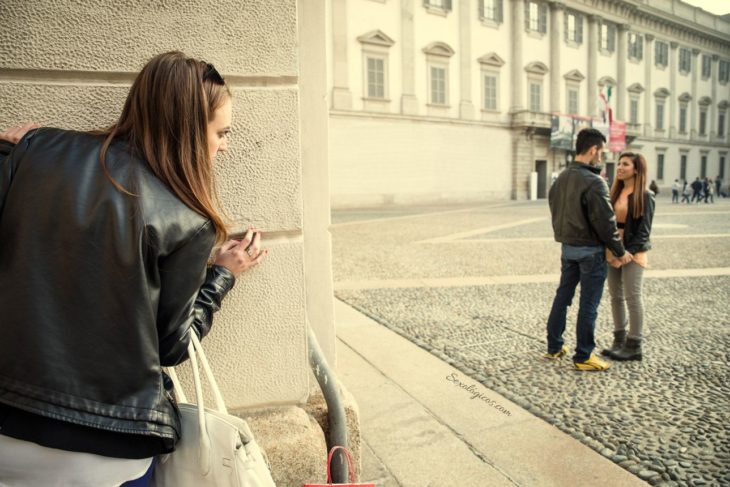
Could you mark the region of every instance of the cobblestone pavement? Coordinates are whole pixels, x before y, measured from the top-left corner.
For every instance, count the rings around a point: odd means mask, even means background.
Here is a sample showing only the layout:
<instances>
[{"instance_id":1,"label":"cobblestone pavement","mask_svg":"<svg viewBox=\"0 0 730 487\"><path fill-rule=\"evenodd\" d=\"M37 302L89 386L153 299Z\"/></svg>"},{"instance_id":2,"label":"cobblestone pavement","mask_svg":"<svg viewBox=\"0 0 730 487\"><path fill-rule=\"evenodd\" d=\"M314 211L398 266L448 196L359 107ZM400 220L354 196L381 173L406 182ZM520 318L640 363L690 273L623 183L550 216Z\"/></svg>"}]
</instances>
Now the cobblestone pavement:
<instances>
[{"instance_id":1,"label":"cobblestone pavement","mask_svg":"<svg viewBox=\"0 0 730 487\"><path fill-rule=\"evenodd\" d=\"M730 444L728 430L730 399L730 198L711 205L672 205L668 199L658 199L649 259L651 268L644 283L645 310L644 361L614 364L607 373L575 372L569 357L555 363L541 358L546 348L545 324L559 276L559 245L553 241L546 202L497 202L476 207L419 208L337 212L333 217L333 266L337 297L579 440L653 485L708 486L730 485ZM613 334L607 289L599 309L596 333L598 348L609 345ZM574 349L576 305L570 309L565 344Z\"/></svg>"}]
</instances>

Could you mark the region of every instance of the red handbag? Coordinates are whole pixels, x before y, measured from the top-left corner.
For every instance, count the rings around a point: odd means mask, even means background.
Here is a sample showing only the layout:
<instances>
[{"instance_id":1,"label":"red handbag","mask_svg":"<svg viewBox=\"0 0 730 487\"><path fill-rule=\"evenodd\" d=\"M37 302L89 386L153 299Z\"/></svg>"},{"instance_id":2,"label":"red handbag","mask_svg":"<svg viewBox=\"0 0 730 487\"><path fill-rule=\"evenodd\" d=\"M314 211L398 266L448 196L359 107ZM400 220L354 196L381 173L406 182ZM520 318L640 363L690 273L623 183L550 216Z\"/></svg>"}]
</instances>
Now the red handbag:
<instances>
[{"instance_id":1,"label":"red handbag","mask_svg":"<svg viewBox=\"0 0 730 487\"><path fill-rule=\"evenodd\" d=\"M304 484L304 487L326 487L334 485L340 486L361 487L375 487L375 483L355 483L355 473L352 460L351 455L348 449L342 446L334 446L329 452L327 462L327 484ZM347 458L349 470L350 483L342 484L333 484L331 476L331 464L334 452L339 449L342 449Z\"/></svg>"}]
</instances>

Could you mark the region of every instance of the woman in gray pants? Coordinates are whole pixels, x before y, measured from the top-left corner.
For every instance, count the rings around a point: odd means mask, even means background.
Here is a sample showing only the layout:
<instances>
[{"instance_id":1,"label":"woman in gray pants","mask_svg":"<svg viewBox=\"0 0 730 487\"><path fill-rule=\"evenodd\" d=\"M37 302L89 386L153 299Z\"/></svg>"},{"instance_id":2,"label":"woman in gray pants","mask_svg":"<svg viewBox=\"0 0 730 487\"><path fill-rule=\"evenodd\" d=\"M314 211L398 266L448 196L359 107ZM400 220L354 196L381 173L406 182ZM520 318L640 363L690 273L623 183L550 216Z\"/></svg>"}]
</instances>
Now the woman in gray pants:
<instances>
[{"instance_id":1,"label":"woman in gray pants","mask_svg":"<svg viewBox=\"0 0 730 487\"><path fill-rule=\"evenodd\" d=\"M641 154L626 152L620 156L615 178L611 190L610 197L625 248L633 257L632 261L622 266L611 253L607 251L607 260L610 265L608 272L608 282L614 325L614 341L611 348L602 350L602 354L616 360L642 360L642 337L644 314L642 291L644 269L649 265L647 253L650 249L650 235L655 203L653 193L646 189L647 165L645 158ZM630 326L627 333L627 321Z\"/></svg>"}]
</instances>

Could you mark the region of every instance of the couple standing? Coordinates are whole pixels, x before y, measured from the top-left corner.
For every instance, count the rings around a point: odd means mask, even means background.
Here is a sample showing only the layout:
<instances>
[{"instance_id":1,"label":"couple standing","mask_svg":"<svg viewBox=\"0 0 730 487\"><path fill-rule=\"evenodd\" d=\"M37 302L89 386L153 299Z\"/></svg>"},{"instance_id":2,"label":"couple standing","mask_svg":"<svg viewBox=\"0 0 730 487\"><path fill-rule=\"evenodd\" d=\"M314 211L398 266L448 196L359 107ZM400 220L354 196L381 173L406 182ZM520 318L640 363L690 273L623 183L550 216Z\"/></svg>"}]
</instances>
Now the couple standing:
<instances>
[{"instance_id":1,"label":"couple standing","mask_svg":"<svg viewBox=\"0 0 730 487\"><path fill-rule=\"evenodd\" d=\"M559 175L549 192L549 201L555 240L562 243L561 262L561 276L547 324L548 351L545 358L558 359L569 352L562 337L566 323L567 308L571 305L578 282L581 286L577 326L577 343L573 361L577 370L602 371L609 369L610 364L593 354L595 322L606 276L608 280L614 326L614 341L611 348L602 350L602 354L616 360L642 360L643 301L641 293L643 272L647 265L647 251L651 248L649 240L654 209L654 196L646 187L647 165L643 155L626 152L620 156L615 180L610 191L600 174L600 163L606 140L602 133L594 129L584 129L577 136L575 161ZM626 303L630 315L627 320ZM627 322L631 324L627 333Z\"/></svg>"}]
</instances>

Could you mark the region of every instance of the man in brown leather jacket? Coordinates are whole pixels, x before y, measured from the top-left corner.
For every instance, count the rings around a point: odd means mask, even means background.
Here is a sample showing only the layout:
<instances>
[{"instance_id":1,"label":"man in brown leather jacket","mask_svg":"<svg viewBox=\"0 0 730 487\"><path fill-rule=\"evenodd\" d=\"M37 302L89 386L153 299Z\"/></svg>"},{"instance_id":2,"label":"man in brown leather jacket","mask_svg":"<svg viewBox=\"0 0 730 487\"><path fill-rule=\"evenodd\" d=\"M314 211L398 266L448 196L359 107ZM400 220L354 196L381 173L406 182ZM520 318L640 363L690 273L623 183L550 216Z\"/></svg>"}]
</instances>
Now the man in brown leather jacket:
<instances>
[{"instance_id":1,"label":"man in brown leather jacket","mask_svg":"<svg viewBox=\"0 0 730 487\"><path fill-rule=\"evenodd\" d=\"M625 250L618 232L615 215L612 208L606 183L600 176L599 165L606 140L602 133L594 129L584 129L577 136L575 161L559 175L549 192L549 201L555 240L561 243L561 278L547 323L548 351L545 358L556 359L568 354L562 337L566 324L567 308L571 305L577 285L581 283L581 289L577 325L577 343L573 361L577 369L591 371L606 370L611 366L592 353L595 347L594 334L595 322L607 272L605 253L606 247L625 263L632 259Z\"/></svg>"}]
</instances>

